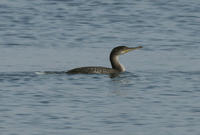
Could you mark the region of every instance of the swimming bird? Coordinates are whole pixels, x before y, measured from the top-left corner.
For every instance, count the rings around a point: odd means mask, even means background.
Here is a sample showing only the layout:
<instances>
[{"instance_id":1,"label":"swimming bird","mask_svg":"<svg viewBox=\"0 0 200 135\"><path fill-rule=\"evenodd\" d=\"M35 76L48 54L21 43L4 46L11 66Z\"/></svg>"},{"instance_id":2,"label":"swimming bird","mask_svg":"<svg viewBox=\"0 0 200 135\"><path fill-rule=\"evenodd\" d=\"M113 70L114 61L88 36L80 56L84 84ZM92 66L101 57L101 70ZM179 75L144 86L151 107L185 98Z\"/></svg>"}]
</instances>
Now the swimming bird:
<instances>
[{"instance_id":1,"label":"swimming bird","mask_svg":"<svg viewBox=\"0 0 200 135\"><path fill-rule=\"evenodd\" d=\"M134 47L119 46L114 48L113 48L110 54L110 60L112 68L103 67L99 66L95 66L83 67L72 69L66 72L66 73L73 74L114 74L122 72L126 71L125 70L125 69L123 65L119 63L119 56L128 52L134 50L141 48L142 48L142 46Z\"/></svg>"}]
</instances>

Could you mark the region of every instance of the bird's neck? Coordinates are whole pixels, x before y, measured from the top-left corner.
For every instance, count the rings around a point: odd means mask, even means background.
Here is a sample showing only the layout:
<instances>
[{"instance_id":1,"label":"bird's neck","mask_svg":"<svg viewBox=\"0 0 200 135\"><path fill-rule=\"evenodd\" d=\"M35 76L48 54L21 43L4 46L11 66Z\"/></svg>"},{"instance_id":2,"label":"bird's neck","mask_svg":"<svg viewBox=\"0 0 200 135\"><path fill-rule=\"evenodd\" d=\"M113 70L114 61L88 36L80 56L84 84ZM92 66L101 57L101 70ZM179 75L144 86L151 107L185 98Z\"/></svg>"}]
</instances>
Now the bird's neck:
<instances>
[{"instance_id":1,"label":"bird's neck","mask_svg":"<svg viewBox=\"0 0 200 135\"><path fill-rule=\"evenodd\" d=\"M120 72L124 72L125 70L124 66L123 65L119 63L119 56L111 54L110 57L110 61L113 69L118 70Z\"/></svg>"}]
</instances>

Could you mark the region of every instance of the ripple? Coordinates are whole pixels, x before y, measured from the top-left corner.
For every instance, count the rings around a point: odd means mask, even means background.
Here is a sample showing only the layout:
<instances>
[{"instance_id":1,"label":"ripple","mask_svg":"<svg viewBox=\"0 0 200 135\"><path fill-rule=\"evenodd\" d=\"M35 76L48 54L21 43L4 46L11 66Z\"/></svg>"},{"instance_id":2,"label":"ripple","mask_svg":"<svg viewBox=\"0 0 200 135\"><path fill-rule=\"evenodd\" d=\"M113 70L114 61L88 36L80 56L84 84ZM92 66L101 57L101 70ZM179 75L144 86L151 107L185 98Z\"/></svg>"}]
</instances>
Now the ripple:
<instances>
[{"instance_id":1,"label":"ripple","mask_svg":"<svg viewBox=\"0 0 200 135\"><path fill-rule=\"evenodd\" d=\"M23 0L19 1L2 1L0 5L0 34L1 38L0 43L0 59L1 63L0 70L0 124L1 134L46 134L50 135L55 134L108 134L112 135L133 134L144 134L153 135L161 133L165 135L177 133L178 134L199 134L199 94L200 90L199 83L200 78L199 61L199 24L199 2L183 0L181 1L133 1L129 0L121 1L94 1L80 0L76 1L64 0L42 0L32 1ZM128 72L123 73L116 76L102 75L68 75L63 72L79 65L81 66L96 65L110 67L109 58L108 60L110 50L118 45L134 46L139 44L145 48L120 57L120 61L124 64Z\"/></svg>"}]
</instances>

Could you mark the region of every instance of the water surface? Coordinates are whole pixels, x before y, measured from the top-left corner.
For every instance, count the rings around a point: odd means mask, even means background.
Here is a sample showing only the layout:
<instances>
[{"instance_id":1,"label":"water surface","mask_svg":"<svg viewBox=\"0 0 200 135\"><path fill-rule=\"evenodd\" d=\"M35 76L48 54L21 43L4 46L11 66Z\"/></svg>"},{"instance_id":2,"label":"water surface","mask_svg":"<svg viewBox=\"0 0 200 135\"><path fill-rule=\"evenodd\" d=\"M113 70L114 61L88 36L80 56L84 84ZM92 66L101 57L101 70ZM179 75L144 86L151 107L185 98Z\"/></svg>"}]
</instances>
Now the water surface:
<instances>
[{"instance_id":1,"label":"water surface","mask_svg":"<svg viewBox=\"0 0 200 135\"><path fill-rule=\"evenodd\" d=\"M2 0L0 3L0 47L0 131L2 135L42 135L71 134L98 135L102 134L117 135L153 135L157 134L162 135L198 135L200 132L200 105L199 100L200 88L199 84L200 80L200 45L199 32L200 10L200 2L193 0L188 1L184 0L179 0L175 1L169 0L161 2L157 0L151 1L146 0L136 1L126 0L122 1L118 0L112 0L108 1L104 0L78 0L74 1L70 0L39 0L35 1L21 0ZM123 73L113 79L108 75L86 75L48 74L36 74L36 72L49 71L65 71L80 66L103 66L110 67L108 56L112 48L119 45L133 46L133 47L142 45L144 48L129 53L120 57L120 60L126 68L127 72Z\"/></svg>"}]
</instances>

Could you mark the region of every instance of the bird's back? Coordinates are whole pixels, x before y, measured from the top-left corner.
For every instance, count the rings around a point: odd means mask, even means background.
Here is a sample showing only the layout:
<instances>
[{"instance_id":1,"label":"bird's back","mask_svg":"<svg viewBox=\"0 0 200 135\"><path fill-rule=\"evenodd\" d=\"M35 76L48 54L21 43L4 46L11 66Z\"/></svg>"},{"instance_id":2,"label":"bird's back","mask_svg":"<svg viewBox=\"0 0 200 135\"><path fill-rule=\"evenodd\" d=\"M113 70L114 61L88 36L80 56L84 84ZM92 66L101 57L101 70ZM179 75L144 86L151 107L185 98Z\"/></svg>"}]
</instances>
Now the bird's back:
<instances>
[{"instance_id":1,"label":"bird's back","mask_svg":"<svg viewBox=\"0 0 200 135\"><path fill-rule=\"evenodd\" d=\"M85 74L109 74L118 73L120 72L116 70L111 68L103 67L97 66L99 67L82 67L73 69L66 72L66 73L73 74L78 74L76 73Z\"/></svg>"}]
</instances>

